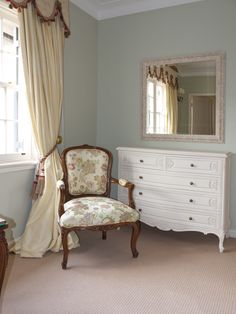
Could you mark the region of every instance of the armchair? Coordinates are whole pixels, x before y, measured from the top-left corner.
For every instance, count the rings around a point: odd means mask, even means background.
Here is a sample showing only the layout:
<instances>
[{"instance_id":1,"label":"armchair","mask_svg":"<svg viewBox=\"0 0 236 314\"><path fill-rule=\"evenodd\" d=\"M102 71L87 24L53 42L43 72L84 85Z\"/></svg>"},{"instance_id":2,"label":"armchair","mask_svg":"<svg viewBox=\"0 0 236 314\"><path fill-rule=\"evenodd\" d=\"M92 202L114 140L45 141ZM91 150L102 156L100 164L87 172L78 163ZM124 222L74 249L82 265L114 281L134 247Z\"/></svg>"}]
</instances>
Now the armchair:
<instances>
[{"instance_id":1,"label":"armchair","mask_svg":"<svg viewBox=\"0 0 236 314\"><path fill-rule=\"evenodd\" d=\"M131 250L134 258L138 257L138 252L136 248L136 244L140 231L139 213L135 209L132 193L134 188L133 184L123 179L118 180L111 177L112 159L112 153L103 148L87 145L68 147L63 152L61 158L64 175L63 180L58 181L58 187L60 191L59 216L59 224L61 229L61 233L63 249L63 255L62 268L66 269L67 265L69 249L68 251L67 237L70 232L74 230L77 235L80 230L97 230L102 231L102 239L106 240L106 231L116 229L122 226L128 225L132 227L131 244ZM111 183L120 185L128 189L128 205L114 199L110 198Z\"/></svg>"}]
</instances>

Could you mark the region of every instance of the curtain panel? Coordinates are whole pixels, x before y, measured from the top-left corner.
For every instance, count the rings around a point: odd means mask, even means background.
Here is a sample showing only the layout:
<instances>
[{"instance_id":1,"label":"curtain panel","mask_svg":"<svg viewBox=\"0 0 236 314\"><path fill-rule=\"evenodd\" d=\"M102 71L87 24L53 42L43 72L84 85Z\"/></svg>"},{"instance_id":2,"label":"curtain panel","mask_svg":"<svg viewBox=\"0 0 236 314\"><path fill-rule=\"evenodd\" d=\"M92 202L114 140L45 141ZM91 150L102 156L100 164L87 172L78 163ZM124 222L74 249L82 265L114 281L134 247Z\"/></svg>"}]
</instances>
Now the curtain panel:
<instances>
[{"instance_id":1,"label":"curtain panel","mask_svg":"<svg viewBox=\"0 0 236 314\"><path fill-rule=\"evenodd\" d=\"M21 238L15 245L12 251L19 254L23 257L42 257L47 250L58 251L61 249L61 242L60 229L58 225L58 217L59 195L57 188L57 181L62 178L63 174L59 154L56 147L60 126L62 102L63 96L64 36L68 29L65 25L62 15L62 1L45 0L37 1L15 1L10 1L13 6L18 9L19 24L23 63L28 103L33 133L38 150L42 157L40 165L43 165L43 182L36 182L39 187L39 196L33 203L27 223L23 234ZM78 246L78 239L72 235L69 240L69 244L70 248Z\"/></svg>"}]
</instances>

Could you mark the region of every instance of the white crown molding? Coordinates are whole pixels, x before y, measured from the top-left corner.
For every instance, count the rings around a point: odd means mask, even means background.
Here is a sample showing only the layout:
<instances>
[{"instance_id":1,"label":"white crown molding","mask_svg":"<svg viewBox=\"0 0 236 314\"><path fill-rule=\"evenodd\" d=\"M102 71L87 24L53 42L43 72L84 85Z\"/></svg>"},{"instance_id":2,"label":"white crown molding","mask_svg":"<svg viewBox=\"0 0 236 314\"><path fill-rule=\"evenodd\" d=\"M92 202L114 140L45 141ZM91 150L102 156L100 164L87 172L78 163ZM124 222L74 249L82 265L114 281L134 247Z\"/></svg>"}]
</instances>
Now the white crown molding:
<instances>
[{"instance_id":1,"label":"white crown molding","mask_svg":"<svg viewBox=\"0 0 236 314\"><path fill-rule=\"evenodd\" d=\"M69 0L73 3L88 14L98 20L99 20L98 15L98 10L97 6L96 6L89 1L87 0Z\"/></svg>"},{"instance_id":2,"label":"white crown molding","mask_svg":"<svg viewBox=\"0 0 236 314\"><path fill-rule=\"evenodd\" d=\"M204 0L155 0L133 1L112 1L105 3L98 4L94 4L94 1L90 0L70 0L75 4L87 13L95 18L95 19L100 20L121 16L153 10L162 8L196 2L202 1Z\"/></svg>"}]
</instances>

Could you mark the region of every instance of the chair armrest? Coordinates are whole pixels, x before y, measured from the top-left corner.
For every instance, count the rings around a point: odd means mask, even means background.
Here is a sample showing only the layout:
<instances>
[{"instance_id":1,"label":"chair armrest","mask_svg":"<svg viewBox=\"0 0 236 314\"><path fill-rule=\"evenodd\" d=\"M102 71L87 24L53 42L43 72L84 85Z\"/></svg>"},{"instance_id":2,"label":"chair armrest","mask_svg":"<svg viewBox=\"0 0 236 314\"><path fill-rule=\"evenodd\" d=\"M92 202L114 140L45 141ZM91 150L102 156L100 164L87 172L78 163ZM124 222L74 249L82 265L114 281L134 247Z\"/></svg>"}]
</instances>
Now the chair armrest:
<instances>
[{"instance_id":1,"label":"chair armrest","mask_svg":"<svg viewBox=\"0 0 236 314\"><path fill-rule=\"evenodd\" d=\"M111 178L111 183L120 185L121 186L125 188L128 188L128 199L129 205L130 207L135 209L135 205L133 197L133 192L135 185L132 183L124 179L121 179Z\"/></svg>"},{"instance_id":2,"label":"chair armrest","mask_svg":"<svg viewBox=\"0 0 236 314\"><path fill-rule=\"evenodd\" d=\"M65 184L62 180L58 180L57 183L57 188L61 190L61 189L65 189Z\"/></svg>"},{"instance_id":3,"label":"chair armrest","mask_svg":"<svg viewBox=\"0 0 236 314\"><path fill-rule=\"evenodd\" d=\"M64 210L65 196L65 184L62 180L58 180L56 186L57 184L57 189L60 190L60 194L59 209L58 208L59 217L60 217L64 214Z\"/></svg>"}]
</instances>

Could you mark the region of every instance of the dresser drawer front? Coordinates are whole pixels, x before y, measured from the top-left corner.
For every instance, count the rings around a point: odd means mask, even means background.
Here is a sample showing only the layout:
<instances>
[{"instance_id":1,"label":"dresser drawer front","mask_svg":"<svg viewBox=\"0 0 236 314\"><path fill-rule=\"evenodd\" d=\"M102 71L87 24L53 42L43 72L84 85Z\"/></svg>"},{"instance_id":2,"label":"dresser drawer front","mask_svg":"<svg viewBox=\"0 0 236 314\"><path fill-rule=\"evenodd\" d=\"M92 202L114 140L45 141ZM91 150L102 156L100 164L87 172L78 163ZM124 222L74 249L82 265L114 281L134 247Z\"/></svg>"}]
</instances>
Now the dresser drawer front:
<instances>
[{"instance_id":1,"label":"dresser drawer front","mask_svg":"<svg viewBox=\"0 0 236 314\"><path fill-rule=\"evenodd\" d=\"M220 209L221 203L221 198L216 195L210 195L210 196L198 193L192 192L175 191L171 191L168 189L156 189L154 190L150 189L146 189L142 187L137 186L134 190L134 201L147 201L154 202L157 204L169 205L174 206L185 209L196 210L194 209L204 210L208 210L212 212L216 211Z\"/></svg>"},{"instance_id":2,"label":"dresser drawer front","mask_svg":"<svg viewBox=\"0 0 236 314\"><path fill-rule=\"evenodd\" d=\"M119 156L122 166L126 166L146 168L152 168L156 170L163 170L173 172L181 172L201 174L210 175L221 175L223 168L223 159L218 158L194 157L169 155L157 154L146 154L142 152L138 153L126 153L124 152Z\"/></svg>"},{"instance_id":3,"label":"dresser drawer front","mask_svg":"<svg viewBox=\"0 0 236 314\"><path fill-rule=\"evenodd\" d=\"M162 206L158 206L148 205L147 203L137 202L136 207L137 209L140 213L140 220L144 222L145 222L145 218L155 218L155 220L159 220L157 219L163 220L163 219L174 224L176 223L180 223L184 224L188 226L200 226L198 227L206 226L210 228L216 228L218 224L218 220L219 220L217 215L204 215L192 213L190 214L186 212L177 212L174 208L168 207L170 208L163 208Z\"/></svg>"},{"instance_id":4,"label":"dresser drawer front","mask_svg":"<svg viewBox=\"0 0 236 314\"><path fill-rule=\"evenodd\" d=\"M177 175L171 174L173 175L167 175L164 173L153 170L143 170L139 168L131 168L133 169L126 168L122 168L120 172L121 177L125 178L132 182L136 185L145 187L146 186L150 186L165 187L177 189L182 189L194 191L202 191L206 193L209 192L217 193L221 191L221 179L217 177L204 176L194 175Z\"/></svg>"},{"instance_id":5,"label":"dresser drawer front","mask_svg":"<svg viewBox=\"0 0 236 314\"><path fill-rule=\"evenodd\" d=\"M223 165L222 160L218 159L210 160L212 159L206 158L201 158L183 157L171 156L167 156L166 159L166 170L172 172L183 172L204 174L211 175L219 175L221 174Z\"/></svg>"},{"instance_id":6,"label":"dresser drawer front","mask_svg":"<svg viewBox=\"0 0 236 314\"><path fill-rule=\"evenodd\" d=\"M151 155L143 153L138 154L136 153L131 153L127 154L123 153L120 157L120 160L124 166L131 166L145 168L152 168L160 170L164 170L165 164L164 156L160 154L161 155Z\"/></svg>"}]
</instances>

